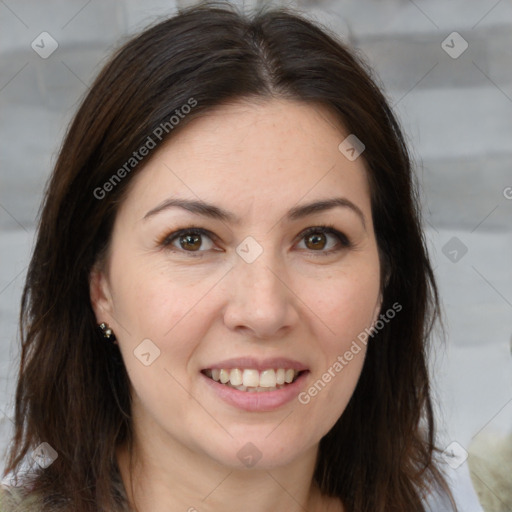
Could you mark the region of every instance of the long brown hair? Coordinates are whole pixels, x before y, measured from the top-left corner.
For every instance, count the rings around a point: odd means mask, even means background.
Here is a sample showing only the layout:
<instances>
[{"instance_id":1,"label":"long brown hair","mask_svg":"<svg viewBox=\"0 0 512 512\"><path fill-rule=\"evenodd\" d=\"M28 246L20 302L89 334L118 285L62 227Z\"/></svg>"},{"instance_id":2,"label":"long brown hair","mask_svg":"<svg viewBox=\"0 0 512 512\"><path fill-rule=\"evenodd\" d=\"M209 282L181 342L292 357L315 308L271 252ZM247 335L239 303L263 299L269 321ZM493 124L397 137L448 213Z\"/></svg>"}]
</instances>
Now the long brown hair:
<instances>
[{"instance_id":1,"label":"long brown hair","mask_svg":"<svg viewBox=\"0 0 512 512\"><path fill-rule=\"evenodd\" d=\"M150 27L119 49L99 74L70 125L45 194L36 241L23 293L20 317L22 352L15 402L15 433L4 475L17 472L30 451L45 441L59 453L54 463L34 476L34 489L43 494L56 493L66 498L70 511L83 512L113 509L117 503L111 487L116 445L131 440L130 383L118 349L100 339L89 297L89 273L108 245L116 213L129 184L145 162L129 162L134 152L151 138L157 142L166 140L196 117L233 99L286 98L328 107L365 145L364 157L370 185L373 221L382 264L383 312L398 301L403 311L370 339L361 378L346 409L331 431L321 440L315 478L324 493L339 497L349 512L424 511L422 498L435 487L450 493L435 460L434 423L427 367L428 347L432 326L439 312L438 295L421 228L416 189L411 163L400 127L366 65L325 28L288 9L265 9L248 18L226 4L194 6ZM174 125L169 121L172 115L192 100L196 104Z\"/></svg>"}]
</instances>

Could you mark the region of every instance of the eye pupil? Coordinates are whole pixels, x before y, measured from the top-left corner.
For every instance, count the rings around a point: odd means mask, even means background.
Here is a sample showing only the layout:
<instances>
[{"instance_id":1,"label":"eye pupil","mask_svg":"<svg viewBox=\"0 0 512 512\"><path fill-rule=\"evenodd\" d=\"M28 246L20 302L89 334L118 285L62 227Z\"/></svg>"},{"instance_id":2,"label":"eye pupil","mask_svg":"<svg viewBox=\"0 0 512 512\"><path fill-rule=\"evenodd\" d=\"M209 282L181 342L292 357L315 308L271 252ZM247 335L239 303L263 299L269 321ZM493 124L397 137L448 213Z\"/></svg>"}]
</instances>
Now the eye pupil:
<instances>
[{"instance_id":1,"label":"eye pupil","mask_svg":"<svg viewBox=\"0 0 512 512\"><path fill-rule=\"evenodd\" d=\"M195 234L191 235L184 235L180 237L180 244L183 249L190 249L195 250L200 248L201 244L201 239L200 235L196 235ZM183 240L187 240L184 243ZM188 247L185 245L189 244Z\"/></svg>"},{"instance_id":2,"label":"eye pupil","mask_svg":"<svg viewBox=\"0 0 512 512\"><path fill-rule=\"evenodd\" d=\"M323 249L325 246L325 234L321 233L323 234L313 234L308 236L306 244L307 244L308 248L319 249ZM313 245L313 247L310 247L309 245L310 241ZM318 244L319 242L321 246L316 245Z\"/></svg>"}]
</instances>

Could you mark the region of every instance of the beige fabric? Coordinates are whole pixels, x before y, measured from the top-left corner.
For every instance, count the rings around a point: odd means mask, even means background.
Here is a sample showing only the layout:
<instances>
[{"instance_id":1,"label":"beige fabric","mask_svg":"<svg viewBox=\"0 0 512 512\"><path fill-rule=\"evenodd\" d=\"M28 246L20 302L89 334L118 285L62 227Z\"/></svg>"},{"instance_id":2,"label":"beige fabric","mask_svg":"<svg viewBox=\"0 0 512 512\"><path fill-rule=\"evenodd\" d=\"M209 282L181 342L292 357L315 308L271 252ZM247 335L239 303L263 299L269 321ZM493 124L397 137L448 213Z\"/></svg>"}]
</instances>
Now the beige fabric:
<instances>
[{"instance_id":1,"label":"beige fabric","mask_svg":"<svg viewBox=\"0 0 512 512\"><path fill-rule=\"evenodd\" d=\"M73 512L67 504L67 499L63 496L55 494L48 496L44 496L38 495L32 491L30 478L25 476L19 486L15 486L0 484L0 512ZM115 464L113 470L113 474L112 495L116 497L116 501L119 505L111 512L133 512L133 510L129 505L124 487L117 464Z\"/></svg>"},{"instance_id":2,"label":"beige fabric","mask_svg":"<svg viewBox=\"0 0 512 512\"><path fill-rule=\"evenodd\" d=\"M38 512L43 510L41 500L34 496L25 492L22 488L16 487L9 487L2 485L0 487L0 512Z\"/></svg>"},{"instance_id":3,"label":"beige fabric","mask_svg":"<svg viewBox=\"0 0 512 512\"><path fill-rule=\"evenodd\" d=\"M486 512L512 510L512 435L501 437L497 434L481 432L468 447L469 455L468 461L475 490L483 507Z\"/></svg>"}]
</instances>

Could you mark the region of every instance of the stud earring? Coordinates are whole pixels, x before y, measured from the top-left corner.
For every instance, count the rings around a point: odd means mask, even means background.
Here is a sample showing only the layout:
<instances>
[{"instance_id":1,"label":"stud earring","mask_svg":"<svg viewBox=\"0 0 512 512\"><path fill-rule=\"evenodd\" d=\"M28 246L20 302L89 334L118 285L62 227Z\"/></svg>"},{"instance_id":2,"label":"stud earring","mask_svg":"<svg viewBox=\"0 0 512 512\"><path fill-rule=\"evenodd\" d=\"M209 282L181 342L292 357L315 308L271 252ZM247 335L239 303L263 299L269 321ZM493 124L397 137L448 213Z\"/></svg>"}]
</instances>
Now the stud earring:
<instances>
[{"instance_id":1,"label":"stud earring","mask_svg":"<svg viewBox=\"0 0 512 512\"><path fill-rule=\"evenodd\" d=\"M99 328L101 331L104 338L105 339L113 343L117 344L115 335L114 334L111 328L104 322L100 324L99 323Z\"/></svg>"}]
</instances>

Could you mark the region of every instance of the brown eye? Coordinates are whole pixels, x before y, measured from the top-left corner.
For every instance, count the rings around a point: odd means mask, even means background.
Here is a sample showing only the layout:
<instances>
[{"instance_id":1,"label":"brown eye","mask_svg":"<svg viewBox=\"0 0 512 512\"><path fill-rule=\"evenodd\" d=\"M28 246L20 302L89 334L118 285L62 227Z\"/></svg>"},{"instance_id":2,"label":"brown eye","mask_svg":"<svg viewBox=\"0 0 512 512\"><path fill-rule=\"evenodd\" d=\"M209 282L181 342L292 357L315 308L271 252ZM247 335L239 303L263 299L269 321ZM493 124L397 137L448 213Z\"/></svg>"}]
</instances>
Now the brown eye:
<instances>
[{"instance_id":1,"label":"brown eye","mask_svg":"<svg viewBox=\"0 0 512 512\"><path fill-rule=\"evenodd\" d=\"M162 244L162 245L171 249L177 252L198 253L199 256L200 254L213 248L213 244L212 239L207 232L201 229L183 229L172 233L166 237Z\"/></svg>"},{"instance_id":2,"label":"brown eye","mask_svg":"<svg viewBox=\"0 0 512 512\"><path fill-rule=\"evenodd\" d=\"M319 255L328 255L335 252L352 247L352 243L350 241L344 234L332 226L319 226L315 227L311 227L301 234L301 241L304 240L306 249ZM329 243L329 238L334 239L334 242Z\"/></svg>"},{"instance_id":3,"label":"brown eye","mask_svg":"<svg viewBox=\"0 0 512 512\"><path fill-rule=\"evenodd\" d=\"M193 234L194 235L183 235L178 238L180 243L180 245L183 249L197 251L201 246L201 236Z\"/></svg>"},{"instance_id":4,"label":"brown eye","mask_svg":"<svg viewBox=\"0 0 512 512\"><path fill-rule=\"evenodd\" d=\"M306 239L306 245L309 249L316 250L322 250L325 246L327 244L326 237L324 233L321 233L317 234L312 234L307 236Z\"/></svg>"}]
</instances>

